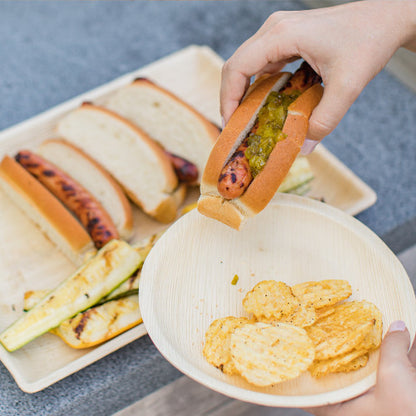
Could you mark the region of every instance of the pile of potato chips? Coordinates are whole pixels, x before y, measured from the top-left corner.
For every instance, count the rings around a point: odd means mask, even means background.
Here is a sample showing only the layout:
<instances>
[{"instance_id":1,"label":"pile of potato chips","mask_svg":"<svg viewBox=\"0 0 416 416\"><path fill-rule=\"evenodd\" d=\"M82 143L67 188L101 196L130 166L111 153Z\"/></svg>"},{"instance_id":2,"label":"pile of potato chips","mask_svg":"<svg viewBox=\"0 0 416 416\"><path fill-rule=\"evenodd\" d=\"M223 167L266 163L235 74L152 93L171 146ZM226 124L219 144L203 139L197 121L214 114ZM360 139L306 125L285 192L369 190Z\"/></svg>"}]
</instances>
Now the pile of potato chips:
<instances>
[{"instance_id":1,"label":"pile of potato chips","mask_svg":"<svg viewBox=\"0 0 416 416\"><path fill-rule=\"evenodd\" d=\"M307 369L315 377L320 377L330 373L347 372L357 370L367 364L369 352L379 347L382 337L382 316L375 304L365 301L345 301L352 293L350 284L344 280L327 280L306 282L290 286L281 281L269 280L258 283L243 299L243 307L252 318L231 316L215 320L206 331L203 353L208 362L228 375L239 374L255 386L269 386L286 380L295 378Z\"/></svg>"}]
</instances>

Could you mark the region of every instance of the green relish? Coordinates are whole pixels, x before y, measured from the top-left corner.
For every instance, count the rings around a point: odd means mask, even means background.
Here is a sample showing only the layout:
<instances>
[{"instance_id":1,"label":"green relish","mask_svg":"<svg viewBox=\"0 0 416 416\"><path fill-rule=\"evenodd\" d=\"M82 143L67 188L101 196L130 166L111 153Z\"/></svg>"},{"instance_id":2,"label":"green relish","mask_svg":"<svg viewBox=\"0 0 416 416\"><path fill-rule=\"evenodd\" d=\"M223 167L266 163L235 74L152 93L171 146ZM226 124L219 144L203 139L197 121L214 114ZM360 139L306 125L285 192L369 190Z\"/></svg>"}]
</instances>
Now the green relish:
<instances>
[{"instance_id":1,"label":"green relish","mask_svg":"<svg viewBox=\"0 0 416 416\"><path fill-rule=\"evenodd\" d=\"M244 153L249 162L252 175L254 177L262 170L277 142L284 140L286 136L282 131L286 118L289 105L300 95L300 92L294 91L288 94L273 91L268 96L265 103L259 112L256 121L257 128L255 133L250 133L248 140L248 147Z\"/></svg>"}]
</instances>

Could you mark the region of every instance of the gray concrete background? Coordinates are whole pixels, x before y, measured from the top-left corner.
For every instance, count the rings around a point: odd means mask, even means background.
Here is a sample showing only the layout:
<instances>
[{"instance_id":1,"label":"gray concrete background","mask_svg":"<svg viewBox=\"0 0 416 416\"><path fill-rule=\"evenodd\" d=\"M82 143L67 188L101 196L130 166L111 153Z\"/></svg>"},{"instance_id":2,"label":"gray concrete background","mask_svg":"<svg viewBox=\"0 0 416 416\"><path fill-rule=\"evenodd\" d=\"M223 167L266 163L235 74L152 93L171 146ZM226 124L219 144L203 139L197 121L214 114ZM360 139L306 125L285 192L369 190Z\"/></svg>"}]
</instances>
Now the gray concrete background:
<instances>
[{"instance_id":1,"label":"gray concrete background","mask_svg":"<svg viewBox=\"0 0 416 416\"><path fill-rule=\"evenodd\" d=\"M256 31L270 13L279 9L295 9L304 7L299 3L293 1L194 1L190 2L104 1L100 2L70 1L10 1L0 1L0 130L26 119L70 98L191 44L208 45L224 58L228 58L242 42ZM409 233L415 223L416 211L416 116L416 95L384 70L368 86L350 110L334 133L324 140L326 146L378 193L378 203L357 217L379 235L391 236L389 244L399 246L404 234L409 244L415 239L414 233ZM109 356L37 394L30 395L21 392L5 368L0 363L0 415L109 415L179 377L180 373L168 364L160 355L147 337L143 337ZM397 233L393 230L401 224L410 224Z\"/></svg>"}]
</instances>

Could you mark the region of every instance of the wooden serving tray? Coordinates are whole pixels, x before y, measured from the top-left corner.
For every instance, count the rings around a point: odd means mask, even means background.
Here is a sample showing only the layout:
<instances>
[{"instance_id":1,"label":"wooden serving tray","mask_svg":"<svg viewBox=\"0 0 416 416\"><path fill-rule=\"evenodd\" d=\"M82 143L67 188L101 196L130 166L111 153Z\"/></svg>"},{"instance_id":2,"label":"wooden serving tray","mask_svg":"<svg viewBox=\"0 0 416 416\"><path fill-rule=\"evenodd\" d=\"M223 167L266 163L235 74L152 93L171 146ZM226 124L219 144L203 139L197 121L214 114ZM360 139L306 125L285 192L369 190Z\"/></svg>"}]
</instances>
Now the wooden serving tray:
<instances>
[{"instance_id":1,"label":"wooden serving tray","mask_svg":"<svg viewBox=\"0 0 416 416\"><path fill-rule=\"evenodd\" d=\"M119 88L133 81L136 77L145 76L176 94L192 105L215 123L220 124L219 105L219 94L222 59L207 47L190 46L150 65L121 77L105 85L81 95L0 133L0 157L6 154L13 155L22 148L35 149L45 139L55 137L54 129L58 120L86 100L99 104L103 103L109 95ZM0 192L0 309L0 332L21 315L24 291L53 288L75 270L75 266L41 233L37 227L22 214L4 194ZM81 369L147 333L142 324L97 347L86 350L74 350L67 346L58 338L50 334L46 334L16 352L10 353L0 346L0 359L10 372L22 390L31 393L36 392ZM354 214L375 202L375 193L327 151L322 147L309 157L316 177L313 184L312 195L325 198L326 202ZM138 210L134 209L135 232L132 241L136 242L166 227L149 218ZM195 189L189 193L185 204L195 202L199 191Z\"/></svg>"}]
</instances>

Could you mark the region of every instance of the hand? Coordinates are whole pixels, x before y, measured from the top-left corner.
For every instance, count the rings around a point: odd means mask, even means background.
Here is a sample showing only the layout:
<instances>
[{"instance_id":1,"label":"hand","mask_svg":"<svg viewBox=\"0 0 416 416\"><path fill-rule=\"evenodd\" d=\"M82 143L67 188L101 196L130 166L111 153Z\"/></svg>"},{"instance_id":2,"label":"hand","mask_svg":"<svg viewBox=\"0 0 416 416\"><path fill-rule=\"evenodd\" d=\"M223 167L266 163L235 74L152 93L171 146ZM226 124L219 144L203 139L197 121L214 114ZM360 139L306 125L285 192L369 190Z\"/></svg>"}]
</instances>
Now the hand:
<instances>
[{"instance_id":1,"label":"hand","mask_svg":"<svg viewBox=\"0 0 416 416\"><path fill-rule=\"evenodd\" d=\"M315 416L390 416L394 415L401 416L416 416L416 402L415 398L416 388L416 340L412 346L410 352L408 352L410 336L403 321L396 321L391 326L381 345L380 357L376 385L365 394L350 401L334 405L310 409L306 409Z\"/></svg>"},{"instance_id":2,"label":"hand","mask_svg":"<svg viewBox=\"0 0 416 416\"><path fill-rule=\"evenodd\" d=\"M379 1L361 1L334 7L294 12L276 12L269 17L257 33L240 46L223 67L220 99L222 116L225 124L238 105L249 83L251 76L280 71L286 64L300 57L306 60L322 78L325 88L323 98L312 114L309 125L308 138L318 142L333 130L369 81L383 68L400 45L416 50L416 1Z\"/></svg>"}]
</instances>

